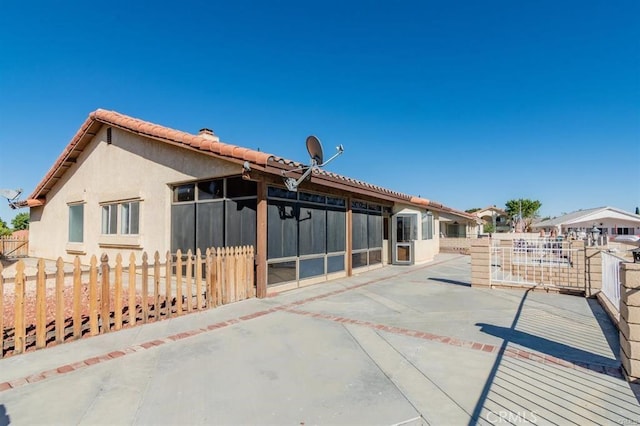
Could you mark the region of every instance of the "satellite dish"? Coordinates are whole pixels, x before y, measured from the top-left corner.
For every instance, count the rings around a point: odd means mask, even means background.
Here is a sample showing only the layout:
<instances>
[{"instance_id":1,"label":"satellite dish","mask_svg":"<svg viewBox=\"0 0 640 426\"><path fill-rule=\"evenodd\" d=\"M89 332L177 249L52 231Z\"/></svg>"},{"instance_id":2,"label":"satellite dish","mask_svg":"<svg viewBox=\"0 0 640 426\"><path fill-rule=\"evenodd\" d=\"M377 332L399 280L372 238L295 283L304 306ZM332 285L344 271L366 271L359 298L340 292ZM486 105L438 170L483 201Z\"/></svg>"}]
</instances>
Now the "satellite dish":
<instances>
[{"instance_id":1,"label":"satellite dish","mask_svg":"<svg viewBox=\"0 0 640 426\"><path fill-rule=\"evenodd\" d=\"M307 169L298 180L290 177L285 177L284 182L288 190L296 193L298 185L302 182L310 175L313 170L318 170L343 153L344 149L342 145L337 146L337 153L324 163L323 149L319 139L315 136L312 135L307 137L306 141L306 145L311 161L311 166L304 166L291 170L282 172L283 177L289 172Z\"/></svg>"},{"instance_id":2,"label":"satellite dish","mask_svg":"<svg viewBox=\"0 0 640 426\"><path fill-rule=\"evenodd\" d=\"M17 199L22 192L22 189L13 190L11 189L0 189L0 196L7 199L11 208L16 210L17 206Z\"/></svg>"},{"instance_id":3,"label":"satellite dish","mask_svg":"<svg viewBox=\"0 0 640 426\"><path fill-rule=\"evenodd\" d=\"M322 146L319 140L316 136L311 135L307 137L306 142L306 146L309 154L312 161L312 164L319 165L323 164L323 151Z\"/></svg>"}]
</instances>

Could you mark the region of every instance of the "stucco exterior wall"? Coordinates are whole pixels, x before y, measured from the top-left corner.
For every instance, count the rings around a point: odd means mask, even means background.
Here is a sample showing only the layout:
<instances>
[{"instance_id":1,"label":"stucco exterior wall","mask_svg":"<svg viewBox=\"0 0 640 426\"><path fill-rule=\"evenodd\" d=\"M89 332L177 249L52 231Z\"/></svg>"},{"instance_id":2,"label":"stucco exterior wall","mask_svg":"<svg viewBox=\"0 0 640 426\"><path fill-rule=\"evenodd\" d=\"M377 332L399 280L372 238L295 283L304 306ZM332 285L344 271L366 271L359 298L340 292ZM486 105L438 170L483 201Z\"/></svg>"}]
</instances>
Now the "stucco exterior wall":
<instances>
[{"instance_id":1,"label":"stucco exterior wall","mask_svg":"<svg viewBox=\"0 0 640 426\"><path fill-rule=\"evenodd\" d=\"M429 240L422 240L422 230L421 221L422 213L427 211L407 206L397 205L399 206L394 207L394 214L412 214L416 215L417 221L417 238L414 242L414 263L419 264L432 261L437 253L439 252L439 231L440 227L439 220L439 216L436 212L432 212L434 220L433 234L433 238Z\"/></svg>"},{"instance_id":2,"label":"stucco exterior wall","mask_svg":"<svg viewBox=\"0 0 640 426\"><path fill-rule=\"evenodd\" d=\"M112 128L112 144L106 144L106 126L103 126L76 161L48 194L45 206L31 209L30 234L30 256L54 259L60 256L66 261L71 261L77 253L83 263L88 263L90 256L106 253L112 258L117 253L127 253L132 250L139 260L144 250L151 256L156 249L163 256L170 247L170 234L171 184L197 179L209 178L241 174L241 166L215 158ZM102 236L101 224L102 216L100 203L140 199L140 227L138 236ZM69 203L84 203L84 243L69 243Z\"/></svg>"}]
</instances>

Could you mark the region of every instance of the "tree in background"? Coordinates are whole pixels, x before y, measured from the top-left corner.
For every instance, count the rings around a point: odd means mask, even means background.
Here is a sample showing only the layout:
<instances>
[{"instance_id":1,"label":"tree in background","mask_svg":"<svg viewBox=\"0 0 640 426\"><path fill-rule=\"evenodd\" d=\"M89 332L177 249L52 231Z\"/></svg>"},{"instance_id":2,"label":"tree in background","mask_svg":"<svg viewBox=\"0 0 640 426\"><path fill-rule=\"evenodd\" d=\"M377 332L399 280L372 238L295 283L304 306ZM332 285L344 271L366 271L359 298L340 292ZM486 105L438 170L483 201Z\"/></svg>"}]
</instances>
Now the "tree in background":
<instances>
[{"instance_id":1,"label":"tree in background","mask_svg":"<svg viewBox=\"0 0 640 426\"><path fill-rule=\"evenodd\" d=\"M0 217L0 236L2 236L11 235L12 233L11 229L9 229L6 223Z\"/></svg>"},{"instance_id":2,"label":"tree in background","mask_svg":"<svg viewBox=\"0 0 640 426\"><path fill-rule=\"evenodd\" d=\"M531 232L531 226L534 219L538 217L538 211L542 205L540 201L527 199L515 199L505 202L505 210L509 217L513 218L514 223L517 223L518 219L522 220L525 232Z\"/></svg>"},{"instance_id":3,"label":"tree in background","mask_svg":"<svg viewBox=\"0 0 640 426\"><path fill-rule=\"evenodd\" d=\"M485 234L489 233L493 233L495 232L495 228L493 224L494 223L485 223L483 227L483 231Z\"/></svg>"},{"instance_id":4,"label":"tree in background","mask_svg":"<svg viewBox=\"0 0 640 426\"><path fill-rule=\"evenodd\" d=\"M635 213L636 215L640 215L640 207L636 207L635 209Z\"/></svg>"},{"instance_id":5,"label":"tree in background","mask_svg":"<svg viewBox=\"0 0 640 426\"><path fill-rule=\"evenodd\" d=\"M29 213L24 212L18 214L13 218L12 222L13 230L15 231L20 230L24 230L29 228L29 217L30 219Z\"/></svg>"},{"instance_id":6,"label":"tree in background","mask_svg":"<svg viewBox=\"0 0 640 426\"><path fill-rule=\"evenodd\" d=\"M466 213L473 213L478 211L482 209L480 208L473 208L465 210Z\"/></svg>"}]
</instances>

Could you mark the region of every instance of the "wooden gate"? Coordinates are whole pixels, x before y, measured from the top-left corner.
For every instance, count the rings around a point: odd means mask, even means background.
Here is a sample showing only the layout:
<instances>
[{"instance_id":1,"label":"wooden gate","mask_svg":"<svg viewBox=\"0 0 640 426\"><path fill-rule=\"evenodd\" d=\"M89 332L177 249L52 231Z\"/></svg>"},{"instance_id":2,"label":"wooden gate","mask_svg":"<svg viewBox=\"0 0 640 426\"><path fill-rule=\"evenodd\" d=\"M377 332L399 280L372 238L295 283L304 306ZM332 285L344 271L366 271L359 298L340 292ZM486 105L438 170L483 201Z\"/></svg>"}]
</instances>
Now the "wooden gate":
<instances>
[{"instance_id":1,"label":"wooden gate","mask_svg":"<svg viewBox=\"0 0 640 426\"><path fill-rule=\"evenodd\" d=\"M0 256L5 257L24 257L28 256L28 237L2 236L4 237L0 237Z\"/></svg>"}]
</instances>

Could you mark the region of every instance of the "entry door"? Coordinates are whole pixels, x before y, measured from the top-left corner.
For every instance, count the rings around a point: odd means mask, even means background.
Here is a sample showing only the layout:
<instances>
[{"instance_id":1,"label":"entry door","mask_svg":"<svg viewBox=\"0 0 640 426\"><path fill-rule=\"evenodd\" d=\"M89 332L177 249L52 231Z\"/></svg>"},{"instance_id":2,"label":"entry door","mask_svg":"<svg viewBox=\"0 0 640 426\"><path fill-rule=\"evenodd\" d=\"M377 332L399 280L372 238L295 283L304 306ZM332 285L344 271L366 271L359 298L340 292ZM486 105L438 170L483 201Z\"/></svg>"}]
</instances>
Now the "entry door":
<instances>
[{"instance_id":1,"label":"entry door","mask_svg":"<svg viewBox=\"0 0 640 426\"><path fill-rule=\"evenodd\" d=\"M416 231L416 215L402 214L398 214L393 217L392 224L393 252L392 254L393 264L414 264L414 243Z\"/></svg>"}]
</instances>

